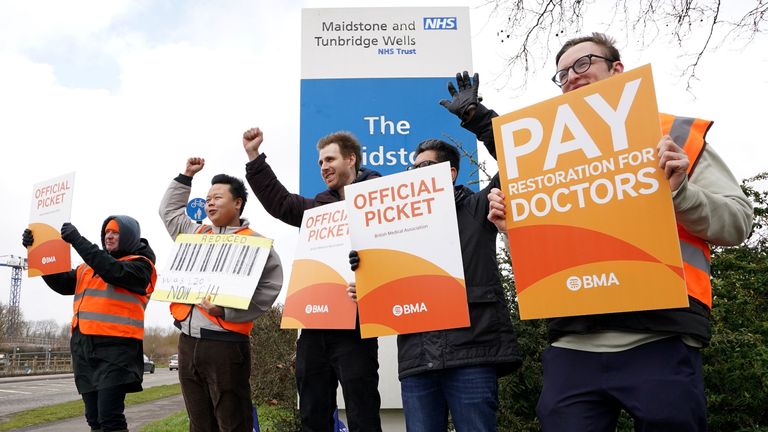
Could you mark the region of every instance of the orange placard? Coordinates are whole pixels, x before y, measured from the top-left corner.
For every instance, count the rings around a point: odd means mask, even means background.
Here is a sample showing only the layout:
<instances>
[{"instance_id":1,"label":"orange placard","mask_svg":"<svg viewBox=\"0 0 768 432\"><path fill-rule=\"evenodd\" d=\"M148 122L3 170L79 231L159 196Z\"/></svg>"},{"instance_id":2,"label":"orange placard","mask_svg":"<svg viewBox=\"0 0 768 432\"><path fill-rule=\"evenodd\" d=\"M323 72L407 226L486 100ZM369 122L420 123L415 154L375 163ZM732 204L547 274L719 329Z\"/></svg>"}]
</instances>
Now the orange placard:
<instances>
[{"instance_id":1,"label":"orange placard","mask_svg":"<svg viewBox=\"0 0 768 432\"><path fill-rule=\"evenodd\" d=\"M71 258L70 245L61 239L59 230L63 223L70 221L74 182L74 173L70 173L34 185L30 210L30 222L29 227L34 235L34 244L28 248L28 276L31 277L59 273L71 270Z\"/></svg>"},{"instance_id":2,"label":"orange placard","mask_svg":"<svg viewBox=\"0 0 768 432\"><path fill-rule=\"evenodd\" d=\"M521 318L528 319L682 307L688 306L682 263L670 190L659 165L656 149L661 133L651 67L647 65L495 119L493 125L503 192L506 196L508 230Z\"/></svg>"},{"instance_id":3,"label":"orange placard","mask_svg":"<svg viewBox=\"0 0 768 432\"><path fill-rule=\"evenodd\" d=\"M65 272L71 270L71 249L69 244L62 240L58 229L43 223L30 223L29 226L33 233L34 239L34 244L28 248L28 277L31 277Z\"/></svg>"},{"instance_id":4,"label":"orange placard","mask_svg":"<svg viewBox=\"0 0 768 432\"><path fill-rule=\"evenodd\" d=\"M404 334L469 326L466 292L464 280L454 277L429 261L418 256L396 250L374 249L360 250L361 262L365 263L358 272L357 278L359 299L361 314L361 332L363 338L398 334ZM378 265L368 263L383 263Z\"/></svg>"},{"instance_id":5,"label":"orange placard","mask_svg":"<svg viewBox=\"0 0 768 432\"><path fill-rule=\"evenodd\" d=\"M363 338L465 327L470 325L452 182L448 162L350 185L345 188L350 219L352 246L360 254L360 266L355 274L357 287L361 334Z\"/></svg>"},{"instance_id":6,"label":"orange placard","mask_svg":"<svg viewBox=\"0 0 768 432\"><path fill-rule=\"evenodd\" d=\"M344 202L337 202L305 211L303 217L300 235L294 260L280 328L347 329L355 329L357 309L355 302L347 295L348 283L354 280L354 275L349 266L348 255L350 251L348 217Z\"/></svg>"}]
</instances>

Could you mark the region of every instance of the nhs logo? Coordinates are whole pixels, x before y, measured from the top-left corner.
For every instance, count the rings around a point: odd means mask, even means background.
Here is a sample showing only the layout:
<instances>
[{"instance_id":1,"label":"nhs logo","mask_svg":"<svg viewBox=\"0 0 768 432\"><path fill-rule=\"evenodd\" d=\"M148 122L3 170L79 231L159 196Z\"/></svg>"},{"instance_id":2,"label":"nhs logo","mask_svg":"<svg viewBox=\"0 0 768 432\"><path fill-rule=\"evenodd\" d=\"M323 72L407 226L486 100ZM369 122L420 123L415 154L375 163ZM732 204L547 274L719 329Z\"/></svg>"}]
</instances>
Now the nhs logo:
<instances>
[{"instance_id":1,"label":"nhs logo","mask_svg":"<svg viewBox=\"0 0 768 432\"><path fill-rule=\"evenodd\" d=\"M457 30L457 17L423 17L423 24L424 30Z\"/></svg>"}]
</instances>

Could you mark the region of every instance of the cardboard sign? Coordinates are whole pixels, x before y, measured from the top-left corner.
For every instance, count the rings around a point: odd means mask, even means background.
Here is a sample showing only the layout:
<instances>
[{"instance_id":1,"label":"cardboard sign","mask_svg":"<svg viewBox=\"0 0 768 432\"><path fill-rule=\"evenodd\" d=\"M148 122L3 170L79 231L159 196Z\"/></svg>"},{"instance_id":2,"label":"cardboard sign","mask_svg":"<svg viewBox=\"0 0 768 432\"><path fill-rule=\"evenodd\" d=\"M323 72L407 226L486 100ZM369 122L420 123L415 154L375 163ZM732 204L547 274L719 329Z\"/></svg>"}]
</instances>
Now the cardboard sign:
<instances>
[{"instance_id":1,"label":"cardboard sign","mask_svg":"<svg viewBox=\"0 0 768 432\"><path fill-rule=\"evenodd\" d=\"M32 246L28 248L28 276L31 277L59 273L71 270L71 246L62 239L59 231L64 222L70 222L75 172L34 184L31 206L29 228L33 231L34 241Z\"/></svg>"},{"instance_id":2,"label":"cardboard sign","mask_svg":"<svg viewBox=\"0 0 768 432\"><path fill-rule=\"evenodd\" d=\"M347 294L348 283L354 280L354 274L350 268L348 257L351 248L349 236L348 216L345 203L341 201L304 211L299 239L291 273L281 324L281 328L351 329L355 328L357 313L357 305Z\"/></svg>"},{"instance_id":3,"label":"cardboard sign","mask_svg":"<svg viewBox=\"0 0 768 432\"><path fill-rule=\"evenodd\" d=\"M179 234L177 238L168 260L166 269L159 275L151 300L192 304L197 304L206 298L215 305L246 310L249 305L259 281L268 257L272 243L271 239L247 235L229 234Z\"/></svg>"},{"instance_id":4,"label":"cardboard sign","mask_svg":"<svg viewBox=\"0 0 768 432\"><path fill-rule=\"evenodd\" d=\"M659 164L656 149L661 133L650 64L492 120L502 186L506 198L508 231L521 317L525 319L684 307L688 306L681 256L670 189Z\"/></svg>"},{"instance_id":5,"label":"cardboard sign","mask_svg":"<svg viewBox=\"0 0 768 432\"><path fill-rule=\"evenodd\" d=\"M465 327L470 325L452 181L448 162L350 185L345 188L352 246L360 254L360 264L356 276L361 333L362 338Z\"/></svg>"}]
</instances>

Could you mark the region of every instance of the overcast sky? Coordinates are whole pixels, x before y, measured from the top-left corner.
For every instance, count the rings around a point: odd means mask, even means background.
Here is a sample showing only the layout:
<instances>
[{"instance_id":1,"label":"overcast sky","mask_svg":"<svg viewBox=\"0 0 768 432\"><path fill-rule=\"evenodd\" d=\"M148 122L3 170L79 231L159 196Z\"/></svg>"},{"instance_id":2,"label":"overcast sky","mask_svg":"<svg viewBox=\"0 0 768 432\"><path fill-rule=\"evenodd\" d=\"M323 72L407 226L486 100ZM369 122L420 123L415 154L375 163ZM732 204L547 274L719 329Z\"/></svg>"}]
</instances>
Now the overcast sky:
<instances>
[{"instance_id":1,"label":"overcast sky","mask_svg":"<svg viewBox=\"0 0 768 432\"><path fill-rule=\"evenodd\" d=\"M5 1L0 4L0 142L4 155L0 160L0 196L5 206L0 233L0 255L27 255L20 243L22 230L27 226L33 184L68 172L76 171L72 222L87 239L98 242L102 220L109 214L128 214L136 218L158 257L158 269L164 269L172 243L156 211L167 184L183 169L188 156L204 156L207 165L193 183L193 196L205 196L211 176L224 171L244 178L245 156L240 139L244 130L257 125L265 131L263 150L281 180L291 190L298 191L299 102L301 7L393 6L471 6L474 70L482 74L481 92L487 105L502 114L560 94L549 78L555 70L551 58L542 59L524 91L512 91L501 76L506 46L496 36L497 25L480 1L304 1L110 1ZM764 36L748 46L728 44L703 59L692 97L679 75L687 60L679 49L667 43L657 43L645 48L617 33L624 63L629 69L649 62L653 65L660 111L716 120L708 138L740 180L768 169L768 155L762 125L768 88L768 45ZM52 292L40 278L26 279L22 280L21 307L26 320L54 319L62 324L70 320L72 299ZM274 239L288 279L297 230L269 217L254 198L244 210L255 230ZM147 326L170 326L167 303L150 302L146 316ZM0 266L0 301L8 303L11 270ZM593 30L617 30L605 23L611 16L590 16ZM75 265L82 261L73 253ZM591 12L608 9L592 7Z\"/></svg>"}]
</instances>

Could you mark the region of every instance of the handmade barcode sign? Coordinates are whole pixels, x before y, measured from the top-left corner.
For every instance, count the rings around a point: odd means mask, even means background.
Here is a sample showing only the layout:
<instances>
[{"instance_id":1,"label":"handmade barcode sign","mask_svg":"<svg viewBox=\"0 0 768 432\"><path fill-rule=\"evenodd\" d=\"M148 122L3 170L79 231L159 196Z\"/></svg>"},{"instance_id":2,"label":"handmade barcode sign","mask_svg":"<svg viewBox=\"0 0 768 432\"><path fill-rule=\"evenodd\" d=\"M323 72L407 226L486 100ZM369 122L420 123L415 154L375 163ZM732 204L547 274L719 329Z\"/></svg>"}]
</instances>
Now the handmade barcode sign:
<instances>
[{"instance_id":1,"label":"handmade barcode sign","mask_svg":"<svg viewBox=\"0 0 768 432\"><path fill-rule=\"evenodd\" d=\"M181 234L177 237L166 268L158 277L152 300L193 304L199 303L206 298L215 305L240 309L247 309L267 260L272 243L271 239L246 235L228 234Z\"/></svg>"}]
</instances>

